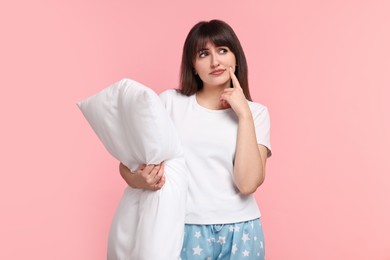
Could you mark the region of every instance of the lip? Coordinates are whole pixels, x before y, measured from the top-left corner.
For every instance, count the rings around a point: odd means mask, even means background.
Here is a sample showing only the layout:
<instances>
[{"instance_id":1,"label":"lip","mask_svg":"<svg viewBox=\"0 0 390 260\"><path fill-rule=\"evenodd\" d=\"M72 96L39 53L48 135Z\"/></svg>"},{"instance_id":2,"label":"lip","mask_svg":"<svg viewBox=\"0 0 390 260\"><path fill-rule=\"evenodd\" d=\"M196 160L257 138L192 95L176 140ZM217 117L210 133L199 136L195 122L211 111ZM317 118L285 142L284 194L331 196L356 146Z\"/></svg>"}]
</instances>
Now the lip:
<instances>
[{"instance_id":1,"label":"lip","mask_svg":"<svg viewBox=\"0 0 390 260\"><path fill-rule=\"evenodd\" d=\"M226 69L217 69L219 70L214 70L211 72L209 73L212 75L220 75L225 72Z\"/></svg>"}]
</instances>

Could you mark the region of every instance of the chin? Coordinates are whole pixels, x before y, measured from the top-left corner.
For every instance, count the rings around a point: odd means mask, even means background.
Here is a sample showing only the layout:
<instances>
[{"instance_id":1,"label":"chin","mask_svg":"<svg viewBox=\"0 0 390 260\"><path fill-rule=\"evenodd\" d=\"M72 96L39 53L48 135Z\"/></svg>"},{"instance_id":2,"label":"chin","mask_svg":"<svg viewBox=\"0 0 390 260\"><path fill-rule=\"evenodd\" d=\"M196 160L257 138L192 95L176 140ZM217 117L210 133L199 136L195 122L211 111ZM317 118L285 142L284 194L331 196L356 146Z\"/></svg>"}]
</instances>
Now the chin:
<instances>
[{"instance_id":1,"label":"chin","mask_svg":"<svg viewBox=\"0 0 390 260\"><path fill-rule=\"evenodd\" d=\"M230 78L226 79L215 79L208 82L207 83L208 85L215 86L224 86L228 84L230 84Z\"/></svg>"}]
</instances>

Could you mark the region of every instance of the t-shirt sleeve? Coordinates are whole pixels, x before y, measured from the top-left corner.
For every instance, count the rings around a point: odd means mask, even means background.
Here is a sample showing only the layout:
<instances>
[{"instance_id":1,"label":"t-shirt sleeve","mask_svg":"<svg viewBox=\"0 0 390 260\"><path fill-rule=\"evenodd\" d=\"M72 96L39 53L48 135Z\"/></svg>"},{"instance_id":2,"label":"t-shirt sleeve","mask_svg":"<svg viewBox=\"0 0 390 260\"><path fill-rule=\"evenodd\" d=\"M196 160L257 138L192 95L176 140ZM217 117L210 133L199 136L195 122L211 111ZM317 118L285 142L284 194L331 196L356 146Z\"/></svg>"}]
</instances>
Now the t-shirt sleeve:
<instances>
[{"instance_id":1,"label":"t-shirt sleeve","mask_svg":"<svg viewBox=\"0 0 390 260\"><path fill-rule=\"evenodd\" d=\"M257 141L257 143L265 146L268 150L268 156L269 158L272 154L270 138L270 119L269 112L267 108L267 107L256 104L256 105L252 111L254 122Z\"/></svg>"}]
</instances>

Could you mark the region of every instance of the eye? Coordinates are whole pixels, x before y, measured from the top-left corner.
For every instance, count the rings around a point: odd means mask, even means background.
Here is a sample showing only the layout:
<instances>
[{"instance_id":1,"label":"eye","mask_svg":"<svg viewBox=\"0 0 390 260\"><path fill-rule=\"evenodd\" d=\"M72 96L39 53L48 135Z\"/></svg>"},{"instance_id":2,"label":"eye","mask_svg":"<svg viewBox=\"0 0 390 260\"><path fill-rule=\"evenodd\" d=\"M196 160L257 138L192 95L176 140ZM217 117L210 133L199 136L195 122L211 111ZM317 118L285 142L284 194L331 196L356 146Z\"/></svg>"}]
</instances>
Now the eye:
<instances>
[{"instance_id":1,"label":"eye","mask_svg":"<svg viewBox=\"0 0 390 260\"><path fill-rule=\"evenodd\" d=\"M228 48L223 48L225 47L221 48L220 47L219 52L220 54L224 54L228 52L229 51Z\"/></svg>"},{"instance_id":2,"label":"eye","mask_svg":"<svg viewBox=\"0 0 390 260\"><path fill-rule=\"evenodd\" d=\"M206 57L208 54L208 52L204 50L200 51L199 50L199 54L198 57L201 58Z\"/></svg>"}]
</instances>

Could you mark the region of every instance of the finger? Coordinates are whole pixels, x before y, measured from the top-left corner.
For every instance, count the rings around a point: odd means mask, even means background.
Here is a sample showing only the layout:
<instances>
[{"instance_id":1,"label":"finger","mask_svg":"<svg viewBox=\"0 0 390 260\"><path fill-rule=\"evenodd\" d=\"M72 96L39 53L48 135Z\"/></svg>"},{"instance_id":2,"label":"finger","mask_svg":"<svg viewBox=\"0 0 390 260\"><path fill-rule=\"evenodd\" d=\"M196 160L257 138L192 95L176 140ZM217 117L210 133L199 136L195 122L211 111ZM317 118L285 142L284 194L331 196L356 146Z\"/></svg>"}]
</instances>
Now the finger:
<instances>
[{"instance_id":1,"label":"finger","mask_svg":"<svg viewBox=\"0 0 390 260\"><path fill-rule=\"evenodd\" d=\"M230 106L228 102L224 100L221 101L222 104L221 104L224 109L231 107Z\"/></svg>"},{"instance_id":2,"label":"finger","mask_svg":"<svg viewBox=\"0 0 390 260\"><path fill-rule=\"evenodd\" d=\"M234 92L234 89L232 88L225 88L223 91L223 93L230 93Z\"/></svg>"},{"instance_id":3,"label":"finger","mask_svg":"<svg viewBox=\"0 0 390 260\"><path fill-rule=\"evenodd\" d=\"M164 174L165 166L166 165L162 162L160 165L160 170L159 171L163 174Z\"/></svg>"},{"instance_id":4,"label":"finger","mask_svg":"<svg viewBox=\"0 0 390 260\"><path fill-rule=\"evenodd\" d=\"M161 172L161 170L159 171L158 172L155 178L154 179L154 180L156 184L161 182L161 180L165 177L163 169Z\"/></svg>"},{"instance_id":5,"label":"finger","mask_svg":"<svg viewBox=\"0 0 390 260\"><path fill-rule=\"evenodd\" d=\"M149 175L152 177L153 177L153 182L156 183L161 179L164 174L164 166L165 165L162 164L158 165L158 169L156 165L155 169L152 171L154 171L157 169L157 171L155 175L152 175L155 173L153 172Z\"/></svg>"},{"instance_id":6,"label":"finger","mask_svg":"<svg viewBox=\"0 0 390 260\"><path fill-rule=\"evenodd\" d=\"M229 69L230 76L232 80L233 86L235 88L241 88L241 87L237 78L233 71L233 69L231 66Z\"/></svg>"},{"instance_id":7,"label":"finger","mask_svg":"<svg viewBox=\"0 0 390 260\"><path fill-rule=\"evenodd\" d=\"M149 176L154 167L154 165L146 165L142 170L141 174L144 176Z\"/></svg>"},{"instance_id":8,"label":"finger","mask_svg":"<svg viewBox=\"0 0 390 260\"><path fill-rule=\"evenodd\" d=\"M221 93L220 99L221 103L224 108L227 108L229 105L229 101L231 94L229 93L223 93L222 95Z\"/></svg>"},{"instance_id":9,"label":"finger","mask_svg":"<svg viewBox=\"0 0 390 260\"><path fill-rule=\"evenodd\" d=\"M149 188L153 188L156 183L157 183L158 179L155 178L156 175L158 171L159 167L160 166L151 165L147 165L142 173L142 176L144 180L149 187Z\"/></svg>"},{"instance_id":10,"label":"finger","mask_svg":"<svg viewBox=\"0 0 390 260\"><path fill-rule=\"evenodd\" d=\"M222 95L221 93L220 100L223 101L227 101L228 102L231 96L231 93L223 93Z\"/></svg>"},{"instance_id":11,"label":"finger","mask_svg":"<svg viewBox=\"0 0 390 260\"><path fill-rule=\"evenodd\" d=\"M164 163L161 163L160 166L160 168L158 172L155 177L155 179L156 185L160 183L164 178L165 180L165 174L164 176L165 171L165 167Z\"/></svg>"},{"instance_id":12,"label":"finger","mask_svg":"<svg viewBox=\"0 0 390 260\"><path fill-rule=\"evenodd\" d=\"M160 189L164 186L166 179L165 175L164 177L163 175L162 178L158 181L160 182L157 182L154 186L155 190L159 190Z\"/></svg>"},{"instance_id":13,"label":"finger","mask_svg":"<svg viewBox=\"0 0 390 260\"><path fill-rule=\"evenodd\" d=\"M154 166L149 175L150 177L150 178L154 179L158 173L160 169L160 165L154 165Z\"/></svg>"}]
</instances>

